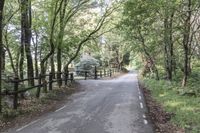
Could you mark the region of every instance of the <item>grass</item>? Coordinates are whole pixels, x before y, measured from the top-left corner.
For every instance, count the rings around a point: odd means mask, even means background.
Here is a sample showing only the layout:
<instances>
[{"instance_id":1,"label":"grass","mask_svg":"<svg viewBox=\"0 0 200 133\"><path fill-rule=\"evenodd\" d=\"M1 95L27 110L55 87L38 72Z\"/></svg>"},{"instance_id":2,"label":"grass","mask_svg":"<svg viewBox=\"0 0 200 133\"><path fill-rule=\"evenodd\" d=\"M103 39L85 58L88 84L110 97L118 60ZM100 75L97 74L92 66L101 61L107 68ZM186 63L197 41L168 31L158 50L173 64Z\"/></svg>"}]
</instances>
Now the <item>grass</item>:
<instances>
[{"instance_id":1,"label":"grass","mask_svg":"<svg viewBox=\"0 0 200 133\"><path fill-rule=\"evenodd\" d=\"M153 96L156 100L162 104L166 111L174 113L175 115L176 116L172 117L171 122L175 124L180 127L185 129L186 133L199 133L200 131L200 99L199 95L200 85L199 87L200 82L194 78L189 79L189 83L187 87L183 88L181 86L179 81L171 82L163 80L157 81L153 79L145 78L147 79L143 79L143 81L146 87L150 90L151 90ZM184 95L187 94L191 94L185 92L196 92L194 93L198 95Z\"/></svg>"}]
</instances>

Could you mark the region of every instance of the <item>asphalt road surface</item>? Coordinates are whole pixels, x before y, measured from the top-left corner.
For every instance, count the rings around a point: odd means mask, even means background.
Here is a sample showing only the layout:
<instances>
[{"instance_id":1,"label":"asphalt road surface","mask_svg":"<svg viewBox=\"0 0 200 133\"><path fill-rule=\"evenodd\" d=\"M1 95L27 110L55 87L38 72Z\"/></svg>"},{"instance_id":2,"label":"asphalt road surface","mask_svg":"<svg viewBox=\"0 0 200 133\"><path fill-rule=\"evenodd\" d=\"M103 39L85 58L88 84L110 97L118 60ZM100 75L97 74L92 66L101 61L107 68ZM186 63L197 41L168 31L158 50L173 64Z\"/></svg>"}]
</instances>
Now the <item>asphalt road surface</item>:
<instances>
[{"instance_id":1,"label":"asphalt road surface","mask_svg":"<svg viewBox=\"0 0 200 133\"><path fill-rule=\"evenodd\" d=\"M54 112L49 113L35 120L28 124L21 127L10 129L7 133L153 133L153 129L150 122L147 120L145 115L146 109L143 98L143 96L138 87L137 75L134 73L130 73L115 79L109 80L93 80L79 81L81 85L85 88L85 91L81 92L75 94L70 97L70 102L66 102L65 105Z\"/></svg>"}]
</instances>

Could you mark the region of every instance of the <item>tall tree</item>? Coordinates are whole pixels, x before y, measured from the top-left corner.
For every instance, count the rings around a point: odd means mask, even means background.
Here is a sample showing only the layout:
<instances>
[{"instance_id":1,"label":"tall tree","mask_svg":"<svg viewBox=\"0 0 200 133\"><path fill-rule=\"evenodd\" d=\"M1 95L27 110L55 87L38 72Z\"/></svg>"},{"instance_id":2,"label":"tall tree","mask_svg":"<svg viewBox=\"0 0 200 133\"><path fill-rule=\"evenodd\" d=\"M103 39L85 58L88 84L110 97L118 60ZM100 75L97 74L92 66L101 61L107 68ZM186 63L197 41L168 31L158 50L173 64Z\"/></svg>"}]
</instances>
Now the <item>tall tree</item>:
<instances>
[{"instance_id":1,"label":"tall tree","mask_svg":"<svg viewBox=\"0 0 200 133\"><path fill-rule=\"evenodd\" d=\"M183 27L184 25L183 34L183 41L184 57L184 75L182 83L182 86L186 86L188 78L189 72L189 67L190 61L189 63L190 49L190 39L191 29L191 25L192 9L192 2L191 0L187 0L185 8L186 8L186 18L184 19L184 23Z\"/></svg>"},{"instance_id":2,"label":"tall tree","mask_svg":"<svg viewBox=\"0 0 200 133\"><path fill-rule=\"evenodd\" d=\"M74 1L64 0L63 4L60 11L59 20L60 21L59 24L60 24L59 27L58 39L57 44L58 42L57 47L57 67L58 75L57 73L58 84L60 87L61 83L61 73L60 75L62 68L62 60L61 62L62 58L63 50L62 51L64 35L67 24L69 24L70 20L76 15L80 12L83 7L91 1L89 0L79 0L75 2Z\"/></svg>"},{"instance_id":3,"label":"tall tree","mask_svg":"<svg viewBox=\"0 0 200 133\"><path fill-rule=\"evenodd\" d=\"M52 8L53 6L50 22L51 23L50 26L50 31L49 40L50 50L48 54L44 56L44 57L41 61L41 74L44 75L46 73L45 68L45 64L48 60L54 53L55 51L54 36L55 33L54 33L56 26L55 28L57 18L62 6L64 0L56 0L58 1L53 1L52 4ZM42 78L43 82L45 82L45 80L46 79ZM46 89L45 92L47 91Z\"/></svg>"},{"instance_id":4,"label":"tall tree","mask_svg":"<svg viewBox=\"0 0 200 133\"><path fill-rule=\"evenodd\" d=\"M1 94L2 88L2 57L3 47L3 43L2 38L3 38L2 34L3 28L3 15L4 3L5 1L4 0L0 0L0 114L2 111L2 98Z\"/></svg>"},{"instance_id":5,"label":"tall tree","mask_svg":"<svg viewBox=\"0 0 200 133\"><path fill-rule=\"evenodd\" d=\"M60 23L58 37L57 53L57 73L58 71L57 75L58 83L59 87L61 87L61 81L62 83L61 79L61 75L62 63L61 59L62 61L62 47L64 32L65 26L63 26L67 24L64 23L65 18L66 10L67 7L66 7L69 1L65 0L64 1L60 11L60 17L59 15Z\"/></svg>"},{"instance_id":6,"label":"tall tree","mask_svg":"<svg viewBox=\"0 0 200 133\"><path fill-rule=\"evenodd\" d=\"M173 43L173 21L175 10L174 12L173 6L175 5L174 1L170 1L170 2L166 0L161 4L168 6L163 6L164 9L163 14L164 18L163 16L163 33L164 31L163 35L164 51L165 68L167 76L167 79L171 81L172 79L173 70L174 62L174 52L173 48L174 50Z\"/></svg>"},{"instance_id":7,"label":"tall tree","mask_svg":"<svg viewBox=\"0 0 200 133\"><path fill-rule=\"evenodd\" d=\"M27 76L29 79L33 77L34 77L33 60L32 61L31 47L30 49L31 45L31 25L32 21L31 10L31 0L21 0L21 47L23 47L21 52L23 51L24 53L24 47L25 49L27 61ZM29 85L34 85L34 80L30 79L32 80L29 80ZM21 75L22 77L20 78L23 78L23 76ZM22 55L21 55L22 57L24 56Z\"/></svg>"},{"instance_id":8,"label":"tall tree","mask_svg":"<svg viewBox=\"0 0 200 133\"><path fill-rule=\"evenodd\" d=\"M38 61L38 37L39 37L37 32L35 28L34 31L35 37L35 41L33 37L32 36L32 40L34 47L34 57L35 65L34 63L35 67L35 76L38 77L39 75Z\"/></svg>"},{"instance_id":9,"label":"tall tree","mask_svg":"<svg viewBox=\"0 0 200 133\"><path fill-rule=\"evenodd\" d=\"M84 36L79 40L77 42L75 49L71 55L71 56L68 57L68 61L67 62L64 66L64 71L67 72L70 64L76 59L85 43L89 41L94 39L95 38L95 34L96 34L101 30L103 26L105 26L107 22L110 19L108 19L113 12L118 8L119 8L119 7L118 3L116 7L116 5L112 7L108 8L106 8L105 12L100 17L97 21L97 23L92 27L93 28L87 31L90 31L86 34L84 34Z\"/></svg>"}]
</instances>

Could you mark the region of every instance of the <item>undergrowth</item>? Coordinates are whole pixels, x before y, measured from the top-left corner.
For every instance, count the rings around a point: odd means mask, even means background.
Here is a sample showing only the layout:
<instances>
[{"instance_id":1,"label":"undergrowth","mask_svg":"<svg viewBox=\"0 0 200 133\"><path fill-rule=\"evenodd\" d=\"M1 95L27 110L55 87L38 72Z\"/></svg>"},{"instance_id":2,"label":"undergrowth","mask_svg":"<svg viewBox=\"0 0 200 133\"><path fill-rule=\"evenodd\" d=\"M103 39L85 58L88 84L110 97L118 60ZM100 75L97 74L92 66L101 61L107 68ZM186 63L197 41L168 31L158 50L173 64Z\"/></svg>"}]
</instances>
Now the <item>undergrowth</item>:
<instances>
[{"instance_id":1,"label":"undergrowth","mask_svg":"<svg viewBox=\"0 0 200 133\"><path fill-rule=\"evenodd\" d=\"M146 87L150 90L151 90L153 96L157 101L161 103L166 110L166 111L171 112L175 114L173 118L172 116L171 122L175 124L180 127L185 129L186 133L200 133L200 96L200 88L199 83L200 83L199 79L194 77L190 78L187 87L182 88L181 85L179 78L178 77L176 81L171 82L164 80L162 80L158 81L153 79L147 78L143 79L143 82L145 86ZM195 75L195 77L199 76Z\"/></svg>"}]
</instances>

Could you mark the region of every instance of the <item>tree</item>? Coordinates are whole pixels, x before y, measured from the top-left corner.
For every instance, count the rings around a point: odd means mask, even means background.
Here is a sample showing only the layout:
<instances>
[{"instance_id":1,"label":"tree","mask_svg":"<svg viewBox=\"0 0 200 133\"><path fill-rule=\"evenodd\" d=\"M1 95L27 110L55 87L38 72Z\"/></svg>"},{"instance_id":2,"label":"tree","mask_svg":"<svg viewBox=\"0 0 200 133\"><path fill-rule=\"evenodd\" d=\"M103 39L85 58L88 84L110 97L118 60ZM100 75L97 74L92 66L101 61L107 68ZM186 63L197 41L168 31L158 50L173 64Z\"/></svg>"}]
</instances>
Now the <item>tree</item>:
<instances>
[{"instance_id":1,"label":"tree","mask_svg":"<svg viewBox=\"0 0 200 133\"><path fill-rule=\"evenodd\" d=\"M55 1L57 2L52 2L52 8L53 6L52 10L53 9L51 18L50 19L50 33L49 40L50 52L46 55L44 57L41 61L41 75L45 75L46 71L45 70L45 64L50 57L54 54L55 46L53 38L54 40L54 34L56 22L57 17L60 11L62 6L63 0L61 0L59 3L59 0ZM44 76L42 79L43 83L45 82ZM47 91L46 89L45 92Z\"/></svg>"},{"instance_id":2,"label":"tree","mask_svg":"<svg viewBox=\"0 0 200 133\"><path fill-rule=\"evenodd\" d=\"M166 5L168 6L164 6L163 11L163 15L161 15L161 17L163 16L163 26L164 24L163 31L164 31L163 36L164 51L165 67L167 75L167 79L171 81L173 76L172 74L174 67L173 67L175 62L174 61L174 57L173 36L173 22L175 10L174 9L174 5L176 5L174 1L168 2L170 1L163 1L162 5Z\"/></svg>"},{"instance_id":3,"label":"tree","mask_svg":"<svg viewBox=\"0 0 200 133\"><path fill-rule=\"evenodd\" d=\"M156 12L155 3L152 1L139 1L141 0L136 1L132 1L130 0L125 3L124 17L125 16L126 16L122 22L123 28L124 31L125 29L125 34L127 39L132 41L132 44L136 44L133 46L135 50L136 48L138 53L142 53L143 56L144 54L144 67L147 61L148 65L149 64L147 68L153 75L154 73L157 80L159 79L159 73L156 64L157 63L155 57L156 53L158 52L156 46L158 46L158 43L153 39L156 37L157 33L156 27L154 26L156 23L155 17Z\"/></svg>"},{"instance_id":4,"label":"tree","mask_svg":"<svg viewBox=\"0 0 200 133\"><path fill-rule=\"evenodd\" d=\"M34 77L34 71L33 66L32 55L30 47L31 43L31 25L32 21L31 10L31 0L21 0L21 64L21 77L19 78L23 79L23 68L24 52L24 48L26 52L27 62L27 77L30 79L33 77ZM29 85L34 85L34 80L30 80L29 81Z\"/></svg>"},{"instance_id":5,"label":"tree","mask_svg":"<svg viewBox=\"0 0 200 133\"><path fill-rule=\"evenodd\" d=\"M124 37L132 43L134 52L141 54L145 57L147 61L157 75L160 73L163 75L163 78L172 81L174 76L176 78L176 71L181 71L183 75L182 82L182 86L185 87L192 71L192 59L198 58L193 54L198 48L198 44L199 40L195 38L199 35L199 28L200 30L199 21L199 2L195 0L185 0L181 1L175 0L170 1L164 0L147 1L143 0L127 0L124 5L124 16L121 24L120 29L124 31ZM162 69L159 73L159 69L156 70L157 67L165 69L165 77L163 74ZM144 65L145 68L149 68L148 65Z\"/></svg>"},{"instance_id":6,"label":"tree","mask_svg":"<svg viewBox=\"0 0 200 133\"><path fill-rule=\"evenodd\" d=\"M182 32L182 44L184 52L184 67L183 72L184 74L182 82L182 86L186 86L188 78L191 73L192 70L191 65L191 57L193 56L193 52L196 46L195 45L194 38L195 36L198 32L200 28L199 22L199 10L198 12L199 6L199 2L190 0L186 0L182 5L184 10L182 11L184 15L185 16L181 17L182 27L183 25ZM194 45L194 49L193 47Z\"/></svg>"},{"instance_id":7,"label":"tree","mask_svg":"<svg viewBox=\"0 0 200 133\"><path fill-rule=\"evenodd\" d=\"M69 65L71 64L73 60L77 57L80 51L84 44L90 40L91 40L95 39L93 38L96 33L98 33L98 31L100 31L107 21L106 21L108 18L113 12L113 10L114 12L116 8L117 8L119 7L114 7L112 8L108 8L106 9L104 14L101 16L100 17L97 22L96 25L95 24L92 28L94 29L90 29L88 33L87 31L85 36L85 33L82 39L81 37L80 41L79 39L76 45L77 46L74 53L70 56L68 61L65 65L64 67L64 71L67 72L68 70Z\"/></svg>"},{"instance_id":8,"label":"tree","mask_svg":"<svg viewBox=\"0 0 200 133\"><path fill-rule=\"evenodd\" d=\"M95 67L99 67L99 63L97 59L94 58L90 55L85 55L80 59L80 63L79 61L75 66L76 66L76 72L80 73L80 74L84 74L86 73L81 73L83 70L83 72L88 71L86 72L90 72L90 74L93 74L94 73L94 69Z\"/></svg>"},{"instance_id":9,"label":"tree","mask_svg":"<svg viewBox=\"0 0 200 133\"><path fill-rule=\"evenodd\" d=\"M62 52L63 54L62 50L63 44L64 33L67 25L70 21L72 18L73 17L80 12L83 7L85 7L86 4L89 3L89 0L84 0L80 1L82 0L77 1L75 5L74 6L73 2L69 3L71 2L66 0L63 3L63 4L61 8L59 18L60 19L59 26L60 24L59 28L58 39L57 44L58 42L57 47L57 73L58 71L57 77L58 81L58 85L61 86L61 79L62 63Z\"/></svg>"},{"instance_id":10,"label":"tree","mask_svg":"<svg viewBox=\"0 0 200 133\"><path fill-rule=\"evenodd\" d=\"M3 43L2 38L3 40L3 34L2 36L3 32L2 34L3 28L3 17L4 3L6 1L2 0L0 2L0 114L2 111L2 103L1 105L2 99L1 93L2 89L2 57L3 47Z\"/></svg>"}]
</instances>

